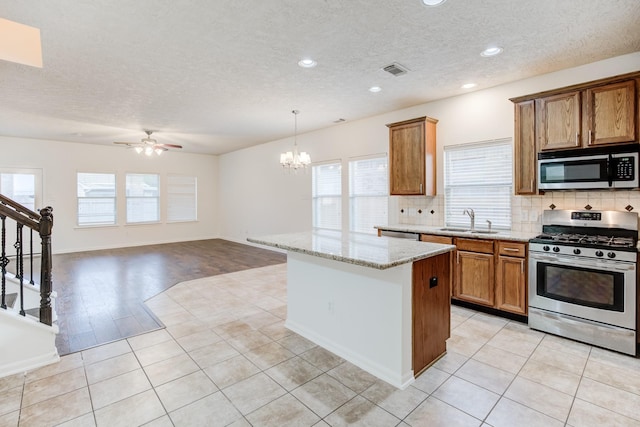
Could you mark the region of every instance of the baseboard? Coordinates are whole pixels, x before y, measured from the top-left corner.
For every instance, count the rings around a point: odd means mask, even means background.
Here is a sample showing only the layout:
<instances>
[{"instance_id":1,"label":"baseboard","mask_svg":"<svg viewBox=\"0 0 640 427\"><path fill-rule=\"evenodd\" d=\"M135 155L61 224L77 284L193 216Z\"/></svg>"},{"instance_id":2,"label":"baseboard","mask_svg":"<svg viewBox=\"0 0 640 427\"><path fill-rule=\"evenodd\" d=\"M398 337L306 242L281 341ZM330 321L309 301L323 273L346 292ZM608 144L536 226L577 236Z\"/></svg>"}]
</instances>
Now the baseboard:
<instances>
[{"instance_id":1,"label":"baseboard","mask_svg":"<svg viewBox=\"0 0 640 427\"><path fill-rule=\"evenodd\" d=\"M400 389L404 389L415 381L413 370L404 373L400 376L383 367L360 354L355 353L332 341L289 320L286 320L284 326L290 330L307 339L364 370L382 380Z\"/></svg>"},{"instance_id":2,"label":"baseboard","mask_svg":"<svg viewBox=\"0 0 640 427\"><path fill-rule=\"evenodd\" d=\"M50 364L57 363L60 359L60 357L57 350L48 354L36 356L28 359L6 364L0 365L0 378L16 374L33 370Z\"/></svg>"}]
</instances>

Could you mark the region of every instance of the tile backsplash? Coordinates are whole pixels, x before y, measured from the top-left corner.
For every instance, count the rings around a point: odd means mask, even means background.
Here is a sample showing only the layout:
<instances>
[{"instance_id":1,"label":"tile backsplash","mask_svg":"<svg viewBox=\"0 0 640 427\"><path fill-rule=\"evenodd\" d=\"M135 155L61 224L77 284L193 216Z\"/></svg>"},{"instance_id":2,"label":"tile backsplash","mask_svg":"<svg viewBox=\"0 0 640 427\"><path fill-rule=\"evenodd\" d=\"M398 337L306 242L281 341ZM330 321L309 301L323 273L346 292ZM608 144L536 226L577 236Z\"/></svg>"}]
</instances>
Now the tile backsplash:
<instances>
[{"instance_id":1,"label":"tile backsplash","mask_svg":"<svg viewBox=\"0 0 640 427\"><path fill-rule=\"evenodd\" d=\"M550 205L555 205L556 209L584 209L588 204L594 210L613 210L624 211L627 206L633 207L633 211L640 212L640 191L634 190L619 190L615 191L555 191L536 196L512 196L511 201L512 230L526 232L541 232L541 215L543 210L550 209ZM390 197L389 212L389 224L393 223L432 226L444 226L444 215L445 203L444 194L432 197L419 197L415 196L405 197L398 196Z\"/></svg>"}]
</instances>

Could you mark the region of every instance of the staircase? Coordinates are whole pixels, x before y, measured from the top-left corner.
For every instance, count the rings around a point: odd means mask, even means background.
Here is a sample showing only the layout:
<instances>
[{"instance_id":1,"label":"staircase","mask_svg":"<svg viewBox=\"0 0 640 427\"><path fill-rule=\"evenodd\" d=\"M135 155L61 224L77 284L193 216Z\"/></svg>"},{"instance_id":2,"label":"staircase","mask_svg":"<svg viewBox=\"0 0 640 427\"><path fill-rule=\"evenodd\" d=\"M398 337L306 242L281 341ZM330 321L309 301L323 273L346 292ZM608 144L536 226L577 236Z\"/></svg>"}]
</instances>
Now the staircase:
<instances>
[{"instance_id":1,"label":"staircase","mask_svg":"<svg viewBox=\"0 0 640 427\"><path fill-rule=\"evenodd\" d=\"M0 378L40 367L58 361L59 357L54 341L59 328L56 324L55 301L56 294L51 290L51 232L53 224L52 208L48 207L42 209L37 213L0 194L0 222L1 236L0 259L0 279L1 283L0 302ZM40 283L35 282L33 276L34 263L39 261ZM34 236L40 239L41 250L39 255L34 252ZM7 231L15 234L15 242L7 243ZM25 275L24 267L27 263L30 271ZM28 237L28 242L24 241L25 233ZM8 272L9 266L14 272Z\"/></svg>"}]
</instances>

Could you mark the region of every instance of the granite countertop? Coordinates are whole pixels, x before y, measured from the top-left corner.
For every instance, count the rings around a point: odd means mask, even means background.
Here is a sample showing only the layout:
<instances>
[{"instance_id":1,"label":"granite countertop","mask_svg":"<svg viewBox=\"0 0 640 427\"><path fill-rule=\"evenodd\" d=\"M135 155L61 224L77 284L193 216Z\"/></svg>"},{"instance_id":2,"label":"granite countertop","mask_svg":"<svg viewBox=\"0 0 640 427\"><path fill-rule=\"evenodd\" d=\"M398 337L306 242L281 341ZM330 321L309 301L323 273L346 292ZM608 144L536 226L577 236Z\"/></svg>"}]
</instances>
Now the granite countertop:
<instances>
[{"instance_id":1,"label":"granite countertop","mask_svg":"<svg viewBox=\"0 0 640 427\"><path fill-rule=\"evenodd\" d=\"M472 233L468 231L453 231L443 230L444 226L428 226L404 224L391 224L393 225L375 226L375 228L382 230L407 232L412 233L426 234L447 236L483 239L506 240L523 242L527 242L538 235L540 233L522 232L517 232L505 230L494 230L498 233ZM478 231L483 229L476 228Z\"/></svg>"},{"instance_id":2,"label":"granite countertop","mask_svg":"<svg viewBox=\"0 0 640 427\"><path fill-rule=\"evenodd\" d=\"M382 270L449 252L455 249L454 245L439 244L422 242L416 240L402 239L365 234L322 230L246 238L250 242L286 250L367 267Z\"/></svg>"}]
</instances>

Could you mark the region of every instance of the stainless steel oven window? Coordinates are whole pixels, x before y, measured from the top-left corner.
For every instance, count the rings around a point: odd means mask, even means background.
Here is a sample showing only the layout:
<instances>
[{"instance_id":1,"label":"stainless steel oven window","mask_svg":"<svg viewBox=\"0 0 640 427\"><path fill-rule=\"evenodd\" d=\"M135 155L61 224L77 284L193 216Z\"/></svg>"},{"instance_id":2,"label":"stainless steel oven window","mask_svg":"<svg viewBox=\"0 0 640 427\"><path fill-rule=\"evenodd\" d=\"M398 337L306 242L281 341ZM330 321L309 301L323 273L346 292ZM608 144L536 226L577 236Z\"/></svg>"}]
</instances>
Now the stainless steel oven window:
<instances>
[{"instance_id":1,"label":"stainless steel oven window","mask_svg":"<svg viewBox=\"0 0 640 427\"><path fill-rule=\"evenodd\" d=\"M536 266L538 279L537 284L537 294L541 296L578 305L613 311L624 312L624 286L625 278L624 273L591 269L580 267L553 264L538 262Z\"/></svg>"}]
</instances>

